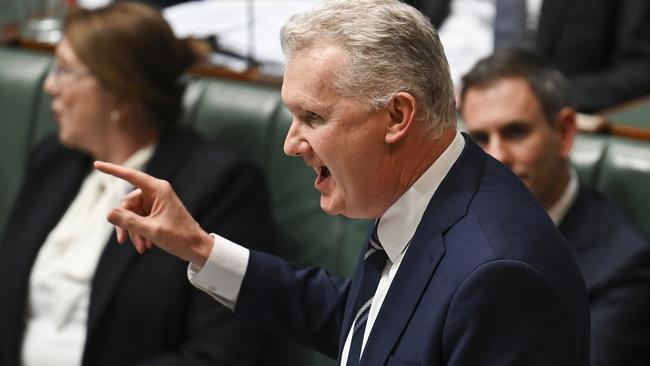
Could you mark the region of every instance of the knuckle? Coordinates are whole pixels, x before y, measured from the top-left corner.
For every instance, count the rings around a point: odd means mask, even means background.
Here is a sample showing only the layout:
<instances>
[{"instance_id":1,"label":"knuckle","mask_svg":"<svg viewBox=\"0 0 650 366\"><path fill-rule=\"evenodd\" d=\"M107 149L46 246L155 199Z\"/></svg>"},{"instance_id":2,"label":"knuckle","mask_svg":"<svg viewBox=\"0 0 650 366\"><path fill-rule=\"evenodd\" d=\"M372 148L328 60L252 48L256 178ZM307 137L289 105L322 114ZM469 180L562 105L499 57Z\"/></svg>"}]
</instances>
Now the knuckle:
<instances>
[{"instance_id":1,"label":"knuckle","mask_svg":"<svg viewBox=\"0 0 650 366\"><path fill-rule=\"evenodd\" d=\"M131 214L126 217L126 226L129 228L131 228L135 226L136 224L136 219L134 215Z\"/></svg>"},{"instance_id":2,"label":"knuckle","mask_svg":"<svg viewBox=\"0 0 650 366\"><path fill-rule=\"evenodd\" d=\"M162 180L162 186L166 191L170 191L172 190L172 186L171 185L168 181L164 180Z\"/></svg>"}]
</instances>

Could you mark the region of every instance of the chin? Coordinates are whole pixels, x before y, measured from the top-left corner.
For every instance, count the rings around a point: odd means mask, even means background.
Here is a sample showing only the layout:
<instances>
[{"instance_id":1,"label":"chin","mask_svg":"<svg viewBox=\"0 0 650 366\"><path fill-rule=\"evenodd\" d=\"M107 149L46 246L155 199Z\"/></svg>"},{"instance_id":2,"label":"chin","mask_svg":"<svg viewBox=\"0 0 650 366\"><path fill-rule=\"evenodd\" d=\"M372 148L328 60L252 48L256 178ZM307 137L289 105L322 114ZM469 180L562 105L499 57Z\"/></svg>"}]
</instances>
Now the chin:
<instances>
[{"instance_id":1,"label":"chin","mask_svg":"<svg viewBox=\"0 0 650 366\"><path fill-rule=\"evenodd\" d=\"M327 198L321 195L320 207L326 214L334 216L336 215L343 214L344 216L343 210L340 204L333 203L331 198Z\"/></svg>"},{"instance_id":2,"label":"chin","mask_svg":"<svg viewBox=\"0 0 650 366\"><path fill-rule=\"evenodd\" d=\"M334 216L341 214L342 213L338 210L333 209L327 206L321 204L321 207L322 211L329 215Z\"/></svg>"},{"instance_id":3,"label":"chin","mask_svg":"<svg viewBox=\"0 0 650 366\"><path fill-rule=\"evenodd\" d=\"M66 134L62 131L64 130L59 129L58 135L58 139L60 143L64 145L69 147L70 145L70 137Z\"/></svg>"},{"instance_id":4,"label":"chin","mask_svg":"<svg viewBox=\"0 0 650 366\"><path fill-rule=\"evenodd\" d=\"M75 143L75 140L69 135L59 132L58 137L59 142L64 146L71 149L82 150L78 143Z\"/></svg>"}]
</instances>

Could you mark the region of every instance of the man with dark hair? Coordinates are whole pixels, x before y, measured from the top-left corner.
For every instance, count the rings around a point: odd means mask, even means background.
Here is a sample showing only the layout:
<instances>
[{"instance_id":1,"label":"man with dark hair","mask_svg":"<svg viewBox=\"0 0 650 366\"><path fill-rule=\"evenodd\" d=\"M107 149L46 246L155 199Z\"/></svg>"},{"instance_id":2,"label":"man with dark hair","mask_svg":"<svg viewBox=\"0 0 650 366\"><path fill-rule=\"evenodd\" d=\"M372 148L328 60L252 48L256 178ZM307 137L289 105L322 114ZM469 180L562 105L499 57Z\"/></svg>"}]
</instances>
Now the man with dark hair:
<instances>
[{"instance_id":1,"label":"man with dark hair","mask_svg":"<svg viewBox=\"0 0 650 366\"><path fill-rule=\"evenodd\" d=\"M547 59L567 77L576 108L581 112L597 111L650 93L650 4L648 0L413 0L404 0L415 6L428 16L434 26L438 29L450 63L452 74L457 82L477 60L490 54L496 49L516 46L526 48Z\"/></svg>"},{"instance_id":2,"label":"man with dark hair","mask_svg":"<svg viewBox=\"0 0 650 366\"><path fill-rule=\"evenodd\" d=\"M526 185L544 207L567 240L586 281L591 305L592 365L650 365L650 249L645 239L628 221L618 206L598 193L580 184L577 175L569 162L569 155L576 132L574 111L569 105L566 83L556 69L527 51L500 51L478 62L464 78L461 96L461 110L468 132L486 151L510 168Z\"/></svg>"}]
</instances>

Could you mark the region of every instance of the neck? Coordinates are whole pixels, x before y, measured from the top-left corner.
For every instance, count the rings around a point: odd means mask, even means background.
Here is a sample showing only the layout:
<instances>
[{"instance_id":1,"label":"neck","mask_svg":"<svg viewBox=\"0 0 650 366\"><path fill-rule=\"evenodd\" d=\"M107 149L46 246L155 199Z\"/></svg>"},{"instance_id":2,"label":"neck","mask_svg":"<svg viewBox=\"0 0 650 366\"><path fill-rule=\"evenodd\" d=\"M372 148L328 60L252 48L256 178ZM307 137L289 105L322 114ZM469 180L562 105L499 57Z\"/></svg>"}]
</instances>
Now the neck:
<instances>
[{"instance_id":1,"label":"neck","mask_svg":"<svg viewBox=\"0 0 650 366\"><path fill-rule=\"evenodd\" d=\"M424 133L420 134L416 133L412 134L415 141L408 142L403 145L401 151L396 152L392 169L398 172L389 204L385 207L384 211L396 201L425 173L450 145L456 136L456 128L446 128L439 137L433 137L429 134Z\"/></svg>"},{"instance_id":2,"label":"neck","mask_svg":"<svg viewBox=\"0 0 650 366\"><path fill-rule=\"evenodd\" d=\"M558 204L564 193L568 187L570 180L569 166L566 163L563 170L557 175L556 184L553 189L549 191L546 197L540 197L540 201L545 209L545 210L549 210L553 207Z\"/></svg>"},{"instance_id":3,"label":"neck","mask_svg":"<svg viewBox=\"0 0 650 366\"><path fill-rule=\"evenodd\" d=\"M123 123L122 126L133 126L133 128L117 128L113 129L108 132L103 144L90 152L94 159L108 162L116 164L122 164L131 156L140 149L156 141L159 137L159 133L151 124L137 123Z\"/></svg>"},{"instance_id":4,"label":"neck","mask_svg":"<svg viewBox=\"0 0 650 366\"><path fill-rule=\"evenodd\" d=\"M457 131L453 128L448 128L443 131L441 136L434 138L429 136L419 143L412 144L413 148L408 154L412 163L409 169L403 172L400 183L404 191L411 187L433 164L443 153L447 149L454 139Z\"/></svg>"}]
</instances>

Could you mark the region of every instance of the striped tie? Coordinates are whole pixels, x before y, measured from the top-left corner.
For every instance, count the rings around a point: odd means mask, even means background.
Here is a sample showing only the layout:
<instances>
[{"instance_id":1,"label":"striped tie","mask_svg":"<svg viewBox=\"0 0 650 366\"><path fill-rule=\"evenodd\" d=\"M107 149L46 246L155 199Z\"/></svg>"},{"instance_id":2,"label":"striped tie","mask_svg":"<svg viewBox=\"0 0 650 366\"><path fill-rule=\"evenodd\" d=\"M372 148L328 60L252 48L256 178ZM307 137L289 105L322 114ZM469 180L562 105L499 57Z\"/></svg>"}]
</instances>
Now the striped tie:
<instances>
[{"instance_id":1,"label":"striped tie","mask_svg":"<svg viewBox=\"0 0 650 366\"><path fill-rule=\"evenodd\" d=\"M355 307L356 313L353 325L354 327L346 366L355 366L359 364L364 333L372 301L386 263L387 256L377 237L377 229L376 225L369 243L364 259L364 271L361 286Z\"/></svg>"}]
</instances>

